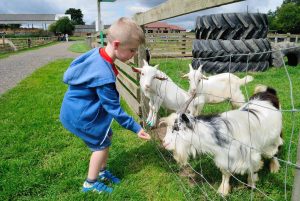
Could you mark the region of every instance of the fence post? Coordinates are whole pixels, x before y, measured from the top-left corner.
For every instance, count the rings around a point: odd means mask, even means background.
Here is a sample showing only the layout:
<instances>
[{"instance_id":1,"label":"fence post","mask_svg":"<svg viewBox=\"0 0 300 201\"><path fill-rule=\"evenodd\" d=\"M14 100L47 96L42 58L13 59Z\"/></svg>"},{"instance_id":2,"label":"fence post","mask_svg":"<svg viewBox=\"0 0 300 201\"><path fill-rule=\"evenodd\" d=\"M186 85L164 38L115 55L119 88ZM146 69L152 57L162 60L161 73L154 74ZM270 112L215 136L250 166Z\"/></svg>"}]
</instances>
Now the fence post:
<instances>
[{"instance_id":1,"label":"fence post","mask_svg":"<svg viewBox=\"0 0 300 201\"><path fill-rule=\"evenodd\" d=\"M299 169L300 163L300 134L299 132L299 137L297 151L297 163L296 163L298 167L296 167L295 172L295 178L293 188L292 201L299 201L300 199L300 167Z\"/></svg>"},{"instance_id":2,"label":"fence post","mask_svg":"<svg viewBox=\"0 0 300 201\"><path fill-rule=\"evenodd\" d=\"M186 39L186 35L182 35L182 52L181 52L183 55L184 57L186 53L186 44L187 40Z\"/></svg>"},{"instance_id":3,"label":"fence post","mask_svg":"<svg viewBox=\"0 0 300 201\"><path fill-rule=\"evenodd\" d=\"M141 122L139 123L145 127L146 125L144 120L145 120L147 115L149 111L149 106L148 103L150 102L146 100L148 100L147 97L145 97L141 89L140 92L140 100L139 100L141 108L141 117L140 115ZM143 60L146 60L146 48L144 44L142 45L140 45L138 49L138 67L142 67L144 65ZM141 26L144 32L144 26Z\"/></svg>"}]
</instances>

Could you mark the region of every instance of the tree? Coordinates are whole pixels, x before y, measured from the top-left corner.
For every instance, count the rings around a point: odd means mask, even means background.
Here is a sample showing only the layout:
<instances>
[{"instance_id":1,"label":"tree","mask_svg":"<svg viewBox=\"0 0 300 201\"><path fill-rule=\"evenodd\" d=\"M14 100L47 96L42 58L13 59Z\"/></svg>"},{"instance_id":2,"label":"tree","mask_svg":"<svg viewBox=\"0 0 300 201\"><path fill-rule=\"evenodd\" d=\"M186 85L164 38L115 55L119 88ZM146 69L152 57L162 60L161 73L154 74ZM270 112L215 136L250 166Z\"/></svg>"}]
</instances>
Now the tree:
<instances>
[{"instance_id":1,"label":"tree","mask_svg":"<svg viewBox=\"0 0 300 201\"><path fill-rule=\"evenodd\" d=\"M49 26L49 31L50 31L56 34L59 33L67 34L72 35L73 30L74 32L75 27L71 20L67 17L62 17L64 18L61 18L57 21Z\"/></svg>"},{"instance_id":2,"label":"tree","mask_svg":"<svg viewBox=\"0 0 300 201\"><path fill-rule=\"evenodd\" d=\"M300 0L284 0L283 3L284 4L290 3L294 3L298 5L300 5Z\"/></svg>"},{"instance_id":3,"label":"tree","mask_svg":"<svg viewBox=\"0 0 300 201\"><path fill-rule=\"evenodd\" d=\"M277 31L278 33L279 28L280 30L278 23L277 17L277 13L276 11L272 12L271 9L269 12L268 10L267 17L268 15L269 29L271 31Z\"/></svg>"},{"instance_id":4,"label":"tree","mask_svg":"<svg viewBox=\"0 0 300 201\"><path fill-rule=\"evenodd\" d=\"M66 14L70 14L71 16L71 18L74 23L74 25L83 25L86 23L83 20L83 15L81 9L70 8L64 13Z\"/></svg>"},{"instance_id":5,"label":"tree","mask_svg":"<svg viewBox=\"0 0 300 201\"><path fill-rule=\"evenodd\" d=\"M285 3L279 8L277 10L276 20L278 25L279 29L285 32L294 33L300 33L300 5L296 5L296 3Z\"/></svg>"}]
</instances>

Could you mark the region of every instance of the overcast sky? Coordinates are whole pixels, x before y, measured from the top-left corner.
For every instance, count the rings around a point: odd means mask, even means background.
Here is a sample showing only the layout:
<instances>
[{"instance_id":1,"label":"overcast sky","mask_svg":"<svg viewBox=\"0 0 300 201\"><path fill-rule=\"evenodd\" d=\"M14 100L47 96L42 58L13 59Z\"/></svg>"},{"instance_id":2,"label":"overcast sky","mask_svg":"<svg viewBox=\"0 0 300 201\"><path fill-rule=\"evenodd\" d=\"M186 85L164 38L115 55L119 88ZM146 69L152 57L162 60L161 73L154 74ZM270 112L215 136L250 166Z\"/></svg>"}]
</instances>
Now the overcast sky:
<instances>
[{"instance_id":1,"label":"overcast sky","mask_svg":"<svg viewBox=\"0 0 300 201\"><path fill-rule=\"evenodd\" d=\"M84 15L84 20L86 24L90 24L96 20L97 14L97 0L0 0L0 14L63 14L69 8L81 9ZM168 22L191 30L194 26L196 16L217 13L242 12L246 12L248 7L248 12L257 12L266 13L270 10L274 11L279 6L282 4L283 0L248 0L228 5L194 13L171 19L166 22ZM101 19L104 24L110 24L121 16L132 17L137 12L142 12L150 9L167 0L117 0L113 3L103 2L101 4Z\"/></svg>"}]
</instances>

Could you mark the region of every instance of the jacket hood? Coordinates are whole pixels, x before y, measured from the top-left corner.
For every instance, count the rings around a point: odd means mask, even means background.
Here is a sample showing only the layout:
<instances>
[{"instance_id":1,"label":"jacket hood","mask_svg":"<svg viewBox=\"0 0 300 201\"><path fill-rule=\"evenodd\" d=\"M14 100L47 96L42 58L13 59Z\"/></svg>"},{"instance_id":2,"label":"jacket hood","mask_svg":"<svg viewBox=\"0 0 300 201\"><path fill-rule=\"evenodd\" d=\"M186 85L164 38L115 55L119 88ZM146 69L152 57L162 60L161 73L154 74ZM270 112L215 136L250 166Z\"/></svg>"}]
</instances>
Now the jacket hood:
<instances>
[{"instance_id":1,"label":"jacket hood","mask_svg":"<svg viewBox=\"0 0 300 201\"><path fill-rule=\"evenodd\" d=\"M72 85L83 85L87 87L93 87L100 86L106 84L115 82L116 78L113 72L111 64L106 61L100 56L99 52L99 48L95 48L77 58L72 62L70 66L64 74L63 80L65 84Z\"/></svg>"}]
</instances>

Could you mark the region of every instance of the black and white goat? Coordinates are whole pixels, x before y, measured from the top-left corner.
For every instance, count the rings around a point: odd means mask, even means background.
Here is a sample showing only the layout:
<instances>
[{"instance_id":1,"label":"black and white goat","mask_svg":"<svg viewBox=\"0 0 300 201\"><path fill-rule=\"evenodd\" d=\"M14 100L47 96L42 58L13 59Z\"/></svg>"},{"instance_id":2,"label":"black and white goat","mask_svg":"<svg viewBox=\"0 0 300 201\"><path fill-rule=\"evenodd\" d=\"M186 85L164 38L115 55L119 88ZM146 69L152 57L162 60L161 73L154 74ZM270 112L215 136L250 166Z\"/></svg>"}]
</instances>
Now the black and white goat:
<instances>
[{"instance_id":1,"label":"black and white goat","mask_svg":"<svg viewBox=\"0 0 300 201\"><path fill-rule=\"evenodd\" d=\"M207 153L212 155L215 163L222 173L222 182L218 190L223 195L227 195L230 190L229 180L231 175L235 173L240 174L248 173L248 184L255 188L255 183L258 179L257 171L263 166L262 157L271 159L270 168L271 172L277 172L280 166L277 158L272 157L278 152L278 148L284 143L281 137L282 123L282 115L279 109L279 101L275 89L263 86L256 87L256 88L256 93L251 97L249 101L237 110L233 110L214 116L201 116L193 117L188 114L173 114L163 119L168 124L167 131L163 144L166 149L173 151L175 160L181 164L186 164L190 155L195 156L196 154Z\"/></svg>"}]
</instances>

